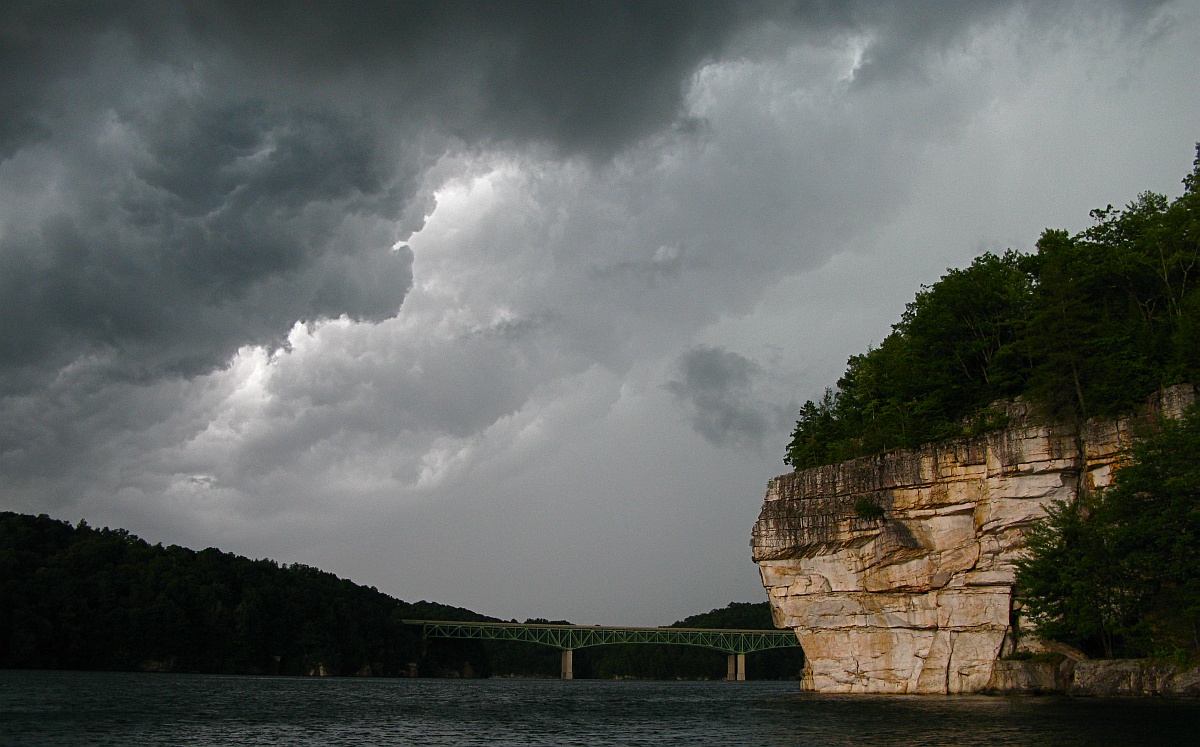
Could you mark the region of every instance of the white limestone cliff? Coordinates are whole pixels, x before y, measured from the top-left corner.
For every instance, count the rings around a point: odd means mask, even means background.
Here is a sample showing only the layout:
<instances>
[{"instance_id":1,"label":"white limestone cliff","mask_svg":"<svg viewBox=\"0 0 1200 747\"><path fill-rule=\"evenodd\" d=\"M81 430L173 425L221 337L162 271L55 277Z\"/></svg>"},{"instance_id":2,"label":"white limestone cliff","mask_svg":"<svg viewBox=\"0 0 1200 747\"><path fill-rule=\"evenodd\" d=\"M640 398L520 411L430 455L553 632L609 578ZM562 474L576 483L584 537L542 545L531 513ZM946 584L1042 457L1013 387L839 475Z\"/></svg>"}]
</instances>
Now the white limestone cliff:
<instances>
[{"instance_id":1,"label":"white limestone cliff","mask_svg":"<svg viewBox=\"0 0 1200 747\"><path fill-rule=\"evenodd\" d=\"M1062 425L1041 423L1020 404L1012 404L1005 430L787 474L771 480L751 543L777 626L795 629L806 656L802 689L831 693L960 693L986 690L1000 654L1019 646L1037 648L1036 638L1015 631L1013 603L1014 562L1023 545L1025 530L1053 500L1070 500L1081 487L1089 490L1107 485L1131 442L1139 420L1089 421L1078 433ZM1195 398L1194 387L1185 385L1165 390L1151 409L1176 418ZM855 504L865 498L884 509L883 519L861 518Z\"/></svg>"}]
</instances>

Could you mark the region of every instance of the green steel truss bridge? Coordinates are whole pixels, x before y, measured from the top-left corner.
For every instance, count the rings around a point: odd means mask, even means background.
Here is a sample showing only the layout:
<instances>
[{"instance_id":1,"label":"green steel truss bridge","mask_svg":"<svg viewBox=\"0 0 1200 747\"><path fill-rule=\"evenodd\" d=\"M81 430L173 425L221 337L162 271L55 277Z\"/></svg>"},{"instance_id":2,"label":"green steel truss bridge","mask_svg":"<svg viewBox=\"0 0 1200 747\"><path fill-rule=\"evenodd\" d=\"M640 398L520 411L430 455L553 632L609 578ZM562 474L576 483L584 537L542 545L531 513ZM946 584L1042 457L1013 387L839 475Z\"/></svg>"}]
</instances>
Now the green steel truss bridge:
<instances>
[{"instance_id":1,"label":"green steel truss bridge","mask_svg":"<svg viewBox=\"0 0 1200 747\"><path fill-rule=\"evenodd\" d=\"M728 656L728 679L745 680L745 654L768 649L799 647L799 641L793 631L779 631L658 627L654 628L634 627L582 626L558 624L537 624L412 620L407 620L404 624L421 627L423 637L519 641L550 646L562 650L562 679L573 679L573 650L592 646L631 643L670 644L704 647L725 652Z\"/></svg>"}]
</instances>

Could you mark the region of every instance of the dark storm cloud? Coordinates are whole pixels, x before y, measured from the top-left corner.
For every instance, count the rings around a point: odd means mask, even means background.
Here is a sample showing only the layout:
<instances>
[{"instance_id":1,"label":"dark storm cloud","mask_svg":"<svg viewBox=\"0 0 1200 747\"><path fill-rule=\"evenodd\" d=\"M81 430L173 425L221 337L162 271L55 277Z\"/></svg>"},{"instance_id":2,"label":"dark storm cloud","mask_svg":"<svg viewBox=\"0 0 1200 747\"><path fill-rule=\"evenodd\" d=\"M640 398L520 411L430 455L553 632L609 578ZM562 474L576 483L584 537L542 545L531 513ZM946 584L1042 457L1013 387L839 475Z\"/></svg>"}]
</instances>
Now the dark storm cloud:
<instances>
[{"instance_id":1,"label":"dark storm cloud","mask_svg":"<svg viewBox=\"0 0 1200 747\"><path fill-rule=\"evenodd\" d=\"M3 131L12 138L50 130L53 101L43 94L46 82L90 72L98 55L108 54L115 39L130 45L139 65L201 66L228 90L307 101L386 102L396 116L421 118L468 138L548 140L569 151L608 152L675 119L686 81L701 61L713 57L744 23L785 12L783 8L761 3L666 0L653 2L378 2L17 3L4 13L6 81L3 86Z\"/></svg>"},{"instance_id":2,"label":"dark storm cloud","mask_svg":"<svg viewBox=\"0 0 1200 747\"><path fill-rule=\"evenodd\" d=\"M10 2L0 13L0 185L6 186L0 222L0 372L6 392L33 386L81 355L100 356L128 376L208 371L244 344L277 344L295 321L340 316L376 322L395 313L411 283L411 253L389 248L420 226L423 209L410 209L426 169L450 149L545 144L557 153L605 160L625 146L680 120L683 97L695 69L731 49L752 50L747 29L791 28L794 33L864 29L874 33L881 60L907 59L910 50L961 31L996 7L920 3L882 10L874 3L661 2L286 2Z\"/></svg>"},{"instance_id":3,"label":"dark storm cloud","mask_svg":"<svg viewBox=\"0 0 1200 747\"><path fill-rule=\"evenodd\" d=\"M376 321L395 314L411 281L411 254L390 249L394 239L376 223L394 212L382 166L376 142L330 115L276 111L253 105L214 107L202 104L185 113L165 112L124 122L119 135L137 140L136 153L90 153L78 160L63 159L58 165L69 183L53 185L54 204L9 218L0 246L4 269L0 356L7 366L33 365L45 359L60 365L81 353L112 354L154 368L188 373L222 363L241 343L274 342L297 320L343 315Z\"/></svg>"},{"instance_id":4,"label":"dark storm cloud","mask_svg":"<svg viewBox=\"0 0 1200 747\"><path fill-rule=\"evenodd\" d=\"M7 4L0 55L0 145L8 207L0 225L0 372L7 392L28 388L83 354L108 360L116 371L137 377L200 372L220 364L243 344L277 344L295 321L340 316L375 321L394 315L411 283L411 252L389 248L420 226L421 215L408 210L423 172L456 142L462 145L546 142L563 152L601 157L675 119L687 77L754 9L725 3L218 3L48 3Z\"/></svg>"},{"instance_id":5,"label":"dark storm cloud","mask_svg":"<svg viewBox=\"0 0 1200 747\"><path fill-rule=\"evenodd\" d=\"M272 68L290 75L343 74L379 84L373 93L415 110L463 136L514 140L545 139L567 150L609 154L630 140L675 119L685 82L700 61L715 54L742 22L762 15L768 8L757 4L669 0L665 2L618 2L348 3L308 2L288 4L289 13L272 3L234 4L197 11L194 25L261 69Z\"/></svg>"},{"instance_id":6,"label":"dark storm cloud","mask_svg":"<svg viewBox=\"0 0 1200 747\"><path fill-rule=\"evenodd\" d=\"M777 430L783 410L760 401L756 389L764 371L760 365L736 353L716 347L702 345L688 350L677 362L679 378L668 383L667 388L690 411L692 428L715 446L759 446L764 436Z\"/></svg>"}]
</instances>

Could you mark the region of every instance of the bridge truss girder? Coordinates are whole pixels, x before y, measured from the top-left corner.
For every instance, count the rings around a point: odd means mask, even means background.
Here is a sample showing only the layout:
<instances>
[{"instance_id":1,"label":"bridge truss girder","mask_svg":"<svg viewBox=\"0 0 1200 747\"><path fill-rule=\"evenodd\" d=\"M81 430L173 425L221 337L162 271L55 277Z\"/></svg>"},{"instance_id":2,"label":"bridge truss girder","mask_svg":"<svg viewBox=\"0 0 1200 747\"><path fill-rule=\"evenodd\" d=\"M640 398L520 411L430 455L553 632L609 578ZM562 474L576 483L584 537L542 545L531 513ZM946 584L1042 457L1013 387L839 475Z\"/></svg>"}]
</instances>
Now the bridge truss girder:
<instances>
[{"instance_id":1,"label":"bridge truss girder","mask_svg":"<svg viewBox=\"0 0 1200 747\"><path fill-rule=\"evenodd\" d=\"M730 654L744 654L776 648L799 647L799 642L794 632L724 629L609 627L542 624L499 623L411 620L405 623L421 627L425 637L518 641L546 645L565 651L594 646L628 643L643 643L696 646L713 649Z\"/></svg>"}]
</instances>

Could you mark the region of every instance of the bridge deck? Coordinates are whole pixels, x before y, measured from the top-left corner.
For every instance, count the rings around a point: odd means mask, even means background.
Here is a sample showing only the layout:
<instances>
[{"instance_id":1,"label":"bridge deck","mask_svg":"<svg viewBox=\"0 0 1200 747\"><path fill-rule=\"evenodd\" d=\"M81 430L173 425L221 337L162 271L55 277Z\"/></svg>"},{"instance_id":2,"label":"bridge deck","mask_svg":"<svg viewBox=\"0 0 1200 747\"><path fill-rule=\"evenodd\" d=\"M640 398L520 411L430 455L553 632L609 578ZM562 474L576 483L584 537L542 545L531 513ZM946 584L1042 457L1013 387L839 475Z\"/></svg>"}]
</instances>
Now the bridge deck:
<instances>
[{"instance_id":1,"label":"bridge deck","mask_svg":"<svg viewBox=\"0 0 1200 747\"><path fill-rule=\"evenodd\" d=\"M794 632L738 629L711 629L664 627L631 627L585 626L554 624L406 620L405 624L422 627L424 635L430 637L520 641L542 644L565 650L571 650L593 646L626 643L649 643L696 646L718 650L730 654L743 654L775 648L798 647L799 642Z\"/></svg>"}]
</instances>

